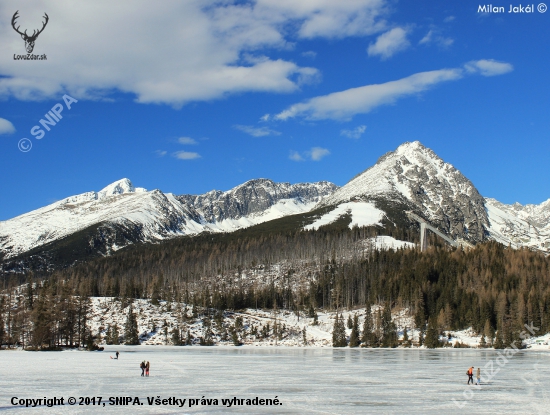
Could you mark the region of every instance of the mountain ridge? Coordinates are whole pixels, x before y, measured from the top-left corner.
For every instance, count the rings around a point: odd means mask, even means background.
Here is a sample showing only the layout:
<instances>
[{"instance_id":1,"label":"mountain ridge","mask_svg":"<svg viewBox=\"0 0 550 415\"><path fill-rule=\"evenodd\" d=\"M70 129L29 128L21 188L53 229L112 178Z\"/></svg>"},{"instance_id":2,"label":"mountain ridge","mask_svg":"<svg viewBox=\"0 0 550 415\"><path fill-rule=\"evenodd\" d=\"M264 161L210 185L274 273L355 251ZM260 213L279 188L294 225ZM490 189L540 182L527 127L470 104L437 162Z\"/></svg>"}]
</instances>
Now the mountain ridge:
<instances>
[{"instance_id":1,"label":"mountain ridge","mask_svg":"<svg viewBox=\"0 0 550 415\"><path fill-rule=\"evenodd\" d=\"M92 226L99 225L110 229L114 226L121 230L136 234L135 242L128 239L128 243L157 241L173 237L208 232L219 232L235 230L287 215L310 210L320 199L333 191L336 186L328 182L292 184L285 183L279 184L267 179L259 179L248 181L227 192L213 191L197 196L186 195L178 196L155 189L150 191L134 187L129 179L121 179L107 186L99 192L88 192L66 198L49 205L0 223L0 250L6 259L22 254L30 250L63 238ZM122 248L128 244L113 244L105 253Z\"/></svg>"},{"instance_id":2,"label":"mountain ridge","mask_svg":"<svg viewBox=\"0 0 550 415\"><path fill-rule=\"evenodd\" d=\"M93 191L71 196L49 205L0 223L0 254L5 260L44 247L80 232L86 240L79 242L79 246L106 255L134 243L157 242L176 237L209 233L230 232L288 216L315 211L323 211L301 229L314 229L338 220L343 216L349 217L349 226L383 226L383 222L399 223L403 226L416 226L403 214L407 210L413 211L454 239L460 238L475 243L490 239L518 248L524 246L550 253L550 199L539 205L507 205L481 195L470 180L451 164L444 161L432 150L415 141L403 143L395 150L382 155L375 164L354 177L342 187L326 181L311 183L280 183L264 178L250 180L227 191L213 190L200 195L179 195L136 187L126 178L112 183L97 192Z\"/></svg>"}]
</instances>

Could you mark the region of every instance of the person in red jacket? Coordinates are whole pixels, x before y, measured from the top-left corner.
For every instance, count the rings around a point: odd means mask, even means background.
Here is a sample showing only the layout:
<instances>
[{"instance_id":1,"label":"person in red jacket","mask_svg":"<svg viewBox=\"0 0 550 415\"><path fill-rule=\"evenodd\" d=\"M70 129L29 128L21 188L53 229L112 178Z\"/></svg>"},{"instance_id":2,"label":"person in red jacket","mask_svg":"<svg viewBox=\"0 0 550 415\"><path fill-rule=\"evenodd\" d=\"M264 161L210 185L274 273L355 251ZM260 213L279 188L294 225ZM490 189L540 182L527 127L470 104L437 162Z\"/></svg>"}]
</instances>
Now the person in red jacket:
<instances>
[{"instance_id":1,"label":"person in red jacket","mask_svg":"<svg viewBox=\"0 0 550 415\"><path fill-rule=\"evenodd\" d=\"M468 381L467 384L470 384L470 380L472 382L472 386L474 384L473 375L473 371L474 367L470 367L467 372L468 377Z\"/></svg>"}]
</instances>

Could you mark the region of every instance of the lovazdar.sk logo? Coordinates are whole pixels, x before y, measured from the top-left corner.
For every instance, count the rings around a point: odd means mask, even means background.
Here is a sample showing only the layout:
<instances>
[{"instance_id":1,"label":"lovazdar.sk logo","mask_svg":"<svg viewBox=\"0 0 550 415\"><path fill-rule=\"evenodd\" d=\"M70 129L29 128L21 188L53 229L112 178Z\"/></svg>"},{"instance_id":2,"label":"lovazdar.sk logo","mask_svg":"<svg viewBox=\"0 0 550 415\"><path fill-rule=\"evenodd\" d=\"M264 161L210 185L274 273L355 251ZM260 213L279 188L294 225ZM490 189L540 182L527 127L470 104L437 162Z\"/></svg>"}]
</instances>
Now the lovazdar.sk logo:
<instances>
[{"instance_id":1,"label":"lovazdar.sk logo","mask_svg":"<svg viewBox=\"0 0 550 415\"><path fill-rule=\"evenodd\" d=\"M19 16L17 10L13 16L11 22L13 28L21 37L25 43L25 48L27 52L27 55L14 55L14 60L43 60L47 59L46 54L40 55L32 55L33 49L34 51L35 41L45 28L49 21L49 17L45 12L43 16L45 20L42 24L42 29L34 29L32 35L28 35L26 28L24 32L20 31L20 26L15 27L17 23L16 21Z\"/></svg>"}]
</instances>

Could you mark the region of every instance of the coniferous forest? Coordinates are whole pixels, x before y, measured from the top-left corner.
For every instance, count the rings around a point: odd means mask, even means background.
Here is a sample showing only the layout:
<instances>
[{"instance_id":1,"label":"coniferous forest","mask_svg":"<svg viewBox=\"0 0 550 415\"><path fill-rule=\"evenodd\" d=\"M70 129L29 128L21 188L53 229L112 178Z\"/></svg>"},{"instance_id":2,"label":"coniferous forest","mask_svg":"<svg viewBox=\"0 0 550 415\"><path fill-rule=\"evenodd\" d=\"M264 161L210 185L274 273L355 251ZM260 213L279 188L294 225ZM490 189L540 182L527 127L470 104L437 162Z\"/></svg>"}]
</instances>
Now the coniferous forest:
<instances>
[{"instance_id":1,"label":"coniferous forest","mask_svg":"<svg viewBox=\"0 0 550 415\"><path fill-rule=\"evenodd\" d=\"M356 310L369 316L361 327L350 318L351 337L346 340L343 316L336 319L333 336L333 346L391 347L398 345L390 313L393 308L408 308L427 347L437 347L440 332L471 327L476 333L485 335L495 347L506 347L517 339L525 324L532 324L543 333L550 331L550 258L526 249L515 250L495 242L480 243L472 249L452 248L445 245L434 236L430 236L430 248L423 253L417 249L375 250L368 240L382 232L401 240L417 242L419 232L413 228L375 227L349 229L345 222L311 231L282 230L266 232L260 228L223 234L181 238L163 243L129 247L110 256L48 272L32 270L22 273L3 273L0 306L0 343L7 347L15 345L38 348L53 348L61 346L86 346L92 349L94 336L87 324L90 297L115 297L125 304L131 304L134 298L186 303L195 309L210 310L213 316L228 310L239 310L247 308L288 310L313 316L316 310ZM126 343L137 342L132 323L115 329L126 333ZM370 310L372 305L381 305L384 311L377 317ZM406 330L403 344L409 343ZM373 328L380 325L377 335Z\"/></svg>"}]
</instances>

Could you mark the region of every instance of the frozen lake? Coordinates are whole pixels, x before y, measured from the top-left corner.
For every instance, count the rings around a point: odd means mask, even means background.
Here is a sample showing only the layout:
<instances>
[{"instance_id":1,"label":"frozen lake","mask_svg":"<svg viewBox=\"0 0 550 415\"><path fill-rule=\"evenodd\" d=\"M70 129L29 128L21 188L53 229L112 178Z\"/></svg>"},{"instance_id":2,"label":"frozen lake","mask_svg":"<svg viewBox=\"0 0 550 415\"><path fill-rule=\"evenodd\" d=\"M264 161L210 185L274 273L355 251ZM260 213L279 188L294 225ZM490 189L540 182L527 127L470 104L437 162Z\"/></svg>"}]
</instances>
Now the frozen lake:
<instances>
[{"instance_id":1,"label":"frozen lake","mask_svg":"<svg viewBox=\"0 0 550 415\"><path fill-rule=\"evenodd\" d=\"M403 413L434 414L466 412L479 414L546 413L550 412L550 364L550 352L522 351L508 357L507 362L494 351L463 349L446 350L293 348L228 347L108 346L104 352L84 352L80 351L44 352L0 351L3 372L0 378L0 411L7 413L61 414L86 413L149 413L153 414L194 413L364 414L375 413ZM466 385L468 366L483 367L489 362L501 370L487 380L478 388ZM65 406L27 408L10 404L14 396L19 400L64 397ZM223 406L222 399L278 398L282 406L243 405ZM165 398L188 399L182 408L170 405L149 405L147 398ZM67 398L102 397L102 406L68 405ZM139 397L139 405L119 406L109 405L109 397ZM139 363L143 360L151 361L150 378L140 376ZM218 400L218 405L200 405L201 397ZM116 349L121 352L119 360L110 359ZM189 408L189 399L197 399L197 404Z\"/></svg>"}]
</instances>

